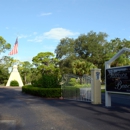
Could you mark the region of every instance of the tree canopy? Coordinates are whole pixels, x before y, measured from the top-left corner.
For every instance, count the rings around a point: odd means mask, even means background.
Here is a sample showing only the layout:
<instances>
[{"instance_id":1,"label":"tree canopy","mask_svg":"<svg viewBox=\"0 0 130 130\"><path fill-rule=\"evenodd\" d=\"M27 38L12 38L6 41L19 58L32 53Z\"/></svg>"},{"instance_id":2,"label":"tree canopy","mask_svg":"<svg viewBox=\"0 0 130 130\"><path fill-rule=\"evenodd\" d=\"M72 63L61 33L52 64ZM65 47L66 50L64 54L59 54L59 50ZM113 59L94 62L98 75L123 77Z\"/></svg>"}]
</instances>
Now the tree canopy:
<instances>
[{"instance_id":1,"label":"tree canopy","mask_svg":"<svg viewBox=\"0 0 130 130\"><path fill-rule=\"evenodd\" d=\"M105 62L112 58L118 51L124 47L130 48L130 41L125 39L121 40L120 38L111 39L109 42L107 39L108 35L105 33L101 32L97 33L93 31L91 31L86 34L82 34L80 35L76 38L68 38L68 37L61 39L55 50L56 57L52 52L40 52L35 56L32 59L32 65L30 62L26 61L22 62L20 61L7 56L5 56L0 59L0 76L2 77L1 75L5 75L3 81L4 79L5 81L8 76L8 68L13 66L13 64L18 64L20 73L24 82L24 83L28 83L35 79L37 80L43 74L55 74L60 75L72 73L81 76L84 74L90 74L90 70L93 68L100 68L102 73L102 79L104 80L105 75L104 77ZM112 67L128 65L130 64L130 52L126 52L123 54L111 64ZM0 36L0 53L2 53L10 49L10 44L6 42L4 38Z\"/></svg>"},{"instance_id":2,"label":"tree canopy","mask_svg":"<svg viewBox=\"0 0 130 130\"><path fill-rule=\"evenodd\" d=\"M20 74L25 85L26 84L31 83L32 77L32 75L31 70L33 66L29 61L23 61L25 62L20 62L19 66L18 67Z\"/></svg>"},{"instance_id":3,"label":"tree canopy","mask_svg":"<svg viewBox=\"0 0 130 130\"><path fill-rule=\"evenodd\" d=\"M101 69L102 71L102 79L104 79L104 75L105 61L107 61L113 57L118 51L124 47L126 47L130 48L130 41L129 41L125 39L122 40L118 38L112 39L109 41L107 41L108 34L101 32L98 33L91 31L90 32L86 34L82 34L78 37L75 39L69 38L65 38L61 39L56 49L55 50L56 56L60 61L59 63L62 74L63 73L67 72L68 73L73 73L77 74L77 72L79 68L77 70L76 64L83 63L83 61L87 63L89 63L96 67ZM113 66L118 66L129 65L130 63L129 57L130 59L130 54L129 52L125 52L127 53L123 54L116 60L110 65ZM81 64L80 69L83 70L84 70L83 64L82 66ZM91 67L87 66L89 67L86 66L90 72ZM84 71L80 71L80 73L82 72Z\"/></svg>"},{"instance_id":4,"label":"tree canopy","mask_svg":"<svg viewBox=\"0 0 130 130\"><path fill-rule=\"evenodd\" d=\"M49 73L47 74L51 73L55 73L57 71L57 67L56 67L58 64L58 59L54 57L54 54L50 52L40 52L42 53L38 53L37 56L33 57L32 62L33 60L33 63L41 73Z\"/></svg>"},{"instance_id":5,"label":"tree canopy","mask_svg":"<svg viewBox=\"0 0 130 130\"><path fill-rule=\"evenodd\" d=\"M11 47L12 46L8 43L6 41L1 35L0 37L0 54L5 52L5 51L10 49Z\"/></svg>"}]
</instances>

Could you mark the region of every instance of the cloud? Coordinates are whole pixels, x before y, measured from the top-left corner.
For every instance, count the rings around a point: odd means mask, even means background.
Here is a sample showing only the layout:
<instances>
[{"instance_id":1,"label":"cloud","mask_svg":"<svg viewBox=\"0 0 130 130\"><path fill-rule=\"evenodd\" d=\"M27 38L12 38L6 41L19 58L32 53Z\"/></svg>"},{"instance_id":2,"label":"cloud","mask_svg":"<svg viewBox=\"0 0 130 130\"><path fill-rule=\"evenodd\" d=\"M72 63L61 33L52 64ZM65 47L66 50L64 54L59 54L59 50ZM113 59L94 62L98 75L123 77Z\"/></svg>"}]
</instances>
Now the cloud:
<instances>
[{"instance_id":1,"label":"cloud","mask_svg":"<svg viewBox=\"0 0 130 130\"><path fill-rule=\"evenodd\" d=\"M78 35L80 33L76 32L73 32L69 30L62 28L54 28L50 30L51 31L46 32L39 36L37 36L33 39L28 40L28 41L33 42L41 42L45 39L50 39L59 40L66 37L73 37Z\"/></svg>"},{"instance_id":2,"label":"cloud","mask_svg":"<svg viewBox=\"0 0 130 130\"><path fill-rule=\"evenodd\" d=\"M35 36L39 33L35 32L32 32L34 33L27 35L23 34L19 34L18 37L19 39L26 38L33 36Z\"/></svg>"},{"instance_id":3,"label":"cloud","mask_svg":"<svg viewBox=\"0 0 130 130\"><path fill-rule=\"evenodd\" d=\"M50 39L54 39L59 40L66 37L70 37L74 36L78 34L77 32L73 32L69 30L62 28L54 28L52 29L48 32L44 33L44 37Z\"/></svg>"},{"instance_id":4,"label":"cloud","mask_svg":"<svg viewBox=\"0 0 130 130\"><path fill-rule=\"evenodd\" d=\"M44 36L40 35L42 36L37 36L33 39L30 39L26 41L33 42L42 42L44 38Z\"/></svg>"},{"instance_id":5,"label":"cloud","mask_svg":"<svg viewBox=\"0 0 130 130\"><path fill-rule=\"evenodd\" d=\"M43 13L39 16L45 16L53 14L50 12L48 13Z\"/></svg>"}]
</instances>

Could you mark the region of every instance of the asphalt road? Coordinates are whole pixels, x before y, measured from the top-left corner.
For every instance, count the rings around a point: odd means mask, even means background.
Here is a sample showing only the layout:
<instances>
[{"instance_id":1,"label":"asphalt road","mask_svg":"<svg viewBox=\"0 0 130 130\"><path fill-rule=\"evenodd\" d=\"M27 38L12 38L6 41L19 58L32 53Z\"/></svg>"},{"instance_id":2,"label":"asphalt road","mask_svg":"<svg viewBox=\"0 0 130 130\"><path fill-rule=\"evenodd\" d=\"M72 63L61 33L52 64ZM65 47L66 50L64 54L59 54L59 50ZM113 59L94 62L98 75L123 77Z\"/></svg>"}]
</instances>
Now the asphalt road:
<instances>
[{"instance_id":1,"label":"asphalt road","mask_svg":"<svg viewBox=\"0 0 130 130\"><path fill-rule=\"evenodd\" d=\"M128 104L121 104L117 102L117 103L113 101L112 103L112 107L108 108L104 106L104 100L103 100L101 105L93 105L90 103L80 102L67 100L51 99L46 99L34 96L29 95L22 93L20 88L0 88L0 130L130 130L130 108L129 104L130 100L129 97L125 97L129 99L121 99L123 102L123 100L128 101Z\"/></svg>"}]
</instances>

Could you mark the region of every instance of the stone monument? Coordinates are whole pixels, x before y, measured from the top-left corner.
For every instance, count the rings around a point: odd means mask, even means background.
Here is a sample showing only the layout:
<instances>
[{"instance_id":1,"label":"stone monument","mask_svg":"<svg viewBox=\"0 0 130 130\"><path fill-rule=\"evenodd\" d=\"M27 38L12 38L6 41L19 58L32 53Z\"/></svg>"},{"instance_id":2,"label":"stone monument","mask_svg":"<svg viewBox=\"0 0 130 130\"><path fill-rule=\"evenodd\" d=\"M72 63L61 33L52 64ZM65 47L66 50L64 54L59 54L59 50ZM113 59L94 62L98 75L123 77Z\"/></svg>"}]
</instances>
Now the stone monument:
<instances>
[{"instance_id":1,"label":"stone monument","mask_svg":"<svg viewBox=\"0 0 130 130\"><path fill-rule=\"evenodd\" d=\"M19 83L19 87L22 87L23 85L23 83L17 68L17 65L15 65L14 64L13 69L11 73L7 83L6 86L10 86L10 82L13 80L15 80Z\"/></svg>"}]
</instances>

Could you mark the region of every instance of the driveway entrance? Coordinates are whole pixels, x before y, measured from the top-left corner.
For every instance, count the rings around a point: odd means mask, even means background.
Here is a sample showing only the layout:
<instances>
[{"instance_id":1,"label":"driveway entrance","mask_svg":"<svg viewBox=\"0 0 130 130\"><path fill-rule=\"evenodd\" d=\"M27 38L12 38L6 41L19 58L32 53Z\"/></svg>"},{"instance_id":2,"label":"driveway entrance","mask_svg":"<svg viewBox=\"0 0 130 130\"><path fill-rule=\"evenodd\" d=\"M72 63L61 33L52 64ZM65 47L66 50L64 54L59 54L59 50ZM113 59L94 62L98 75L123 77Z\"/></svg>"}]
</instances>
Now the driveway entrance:
<instances>
[{"instance_id":1,"label":"driveway entrance","mask_svg":"<svg viewBox=\"0 0 130 130\"><path fill-rule=\"evenodd\" d=\"M38 97L25 94L21 92L21 88L0 88L0 129L7 130L105 130L129 130L130 126L129 122L130 120L130 107L128 107L121 105L117 104L113 104L114 107L108 108L104 107L105 105L104 103L100 105L94 105L90 103L83 102L79 102L72 100L49 99L46 99Z\"/></svg>"}]
</instances>

